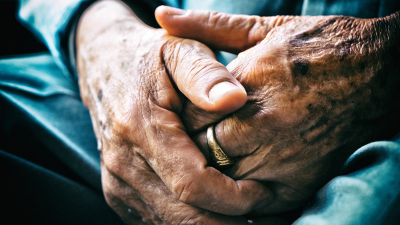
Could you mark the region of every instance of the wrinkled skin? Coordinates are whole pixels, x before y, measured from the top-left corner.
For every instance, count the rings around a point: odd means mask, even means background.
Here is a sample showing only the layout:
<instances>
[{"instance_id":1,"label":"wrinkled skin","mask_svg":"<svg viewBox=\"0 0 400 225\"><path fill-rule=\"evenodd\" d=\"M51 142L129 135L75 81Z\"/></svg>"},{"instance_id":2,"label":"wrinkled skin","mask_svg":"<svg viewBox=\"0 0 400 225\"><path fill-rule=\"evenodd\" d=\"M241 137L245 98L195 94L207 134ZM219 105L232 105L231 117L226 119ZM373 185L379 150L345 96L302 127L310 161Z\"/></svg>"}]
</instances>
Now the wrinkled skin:
<instances>
[{"instance_id":1,"label":"wrinkled skin","mask_svg":"<svg viewBox=\"0 0 400 225\"><path fill-rule=\"evenodd\" d=\"M216 131L219 142L229 155L239 157L237 164L226 173L235 179L251 179L262 181L265 186L250 180L234 181L208 166L206 160L185 132L197 132L241 106L241 103L225 101L219 108L205 97L215 82L228 81L238 86L215 61L209 49L200 43L168 36L165 32L138 25L138 21L130 12L107 1L98 4L93 17L92 10L85 13L78 30L78 66L82 99L90 111L101 154L103 188L107 202L128 224L247 224L246 219L221 215L213 212L235 215L245 214L251 211L255 214L270 214L291 209L300 205L322 185L338 172L344 159L362 144L391 134L391 127L397 125L397 121L390 121L397 112L395 101L399 96L394 87L398 86L397 52L398 28L392 17L382 21L362 20L340 17L295 17L253 18L239 16L225 23L218 22L230 17L222 13L206 14L206 21L215 22L213 29L203 28L200 19L196 32L196 26L186 29L184 24L178 28L186 31L170 34L193 38L228 51L239 52L260 43L255 47L244 52L227 68L246 88L249 100L244 107L218 124ZM218 81L212 80L201 68L217 70ZM195 139L206 155L204 134L200 134ZM255 222L275 224L284 223L274 218L264 218ZM189 82L205 78L205 85L193 85ZM243 97L237 90L230 99ZM187 101L176 89L177 87L192 103ZM190 58L194 54L201 58Z\"/></svg>"},{"instance_id":2,"label":"wrinkled skin","mask_svg":"<svg viewBox=\"0 0 400 225\"><path fill-rule=\"evenodd\" d=\"M204 110L214 112L214 119L220 118L242 106L246 101L246 94L238 81L232 77L223 65L217 62L211 50L199 42L169 36L161 29L155 29L145 26L122 2L100 1L91 6L83 15L79 24L77 36L77 54L80 90L83 102L90 112L101 156L102 185L105 197L108 203L121 217L128 224L247 224L247 220L243 217L238 216L269 204L273 197L270 190L257 181L245 180L234 180L207 165L207 160L188 135L178 115L182 110L185 97L175 89L177 88L196 105ZM286 224L277 218L262 218L261 223L272 221L276 224ZM229 92L213 91L220 82L225 83L222 89Z\"/></svg>"},{"instance_id":3,"label":"wrinkled skin","mask_svg":"<svg viewBox=\"0 0 400 225\"><path fill-rule=\"evenodd\" d=\"M293 209L303 204L321 187L339 173L345 160L358 148L371 141L393 137L400 124L399 119L400 76L399 65L399 12L386 18L366 20L340 16L299 17L285 17L275 18L277 26L271 29L268 21L272 18L229 15L221 13L190 11L160 24L171 34L187 38L192 38L226 51L241 52L238 57L226 67L242 83L248 94L248 102L240 109L216 125L216 136L221 146L229 156L238 157L235 165L224 172L235 179L249 179L261 181L274 193L274 201L266 207L252 212L253 215L277 213ZM207 124L199 123L196 118L209 117L210 114L191 105L185 113L185 126L192 132L201 131ZM203 150L204 154L208 155L205 132L194 137ZM209 35L188 35L184 32L188 29ZM217 44L209 42L217 38L223 40Z\"/></svg>"}]
</instances>

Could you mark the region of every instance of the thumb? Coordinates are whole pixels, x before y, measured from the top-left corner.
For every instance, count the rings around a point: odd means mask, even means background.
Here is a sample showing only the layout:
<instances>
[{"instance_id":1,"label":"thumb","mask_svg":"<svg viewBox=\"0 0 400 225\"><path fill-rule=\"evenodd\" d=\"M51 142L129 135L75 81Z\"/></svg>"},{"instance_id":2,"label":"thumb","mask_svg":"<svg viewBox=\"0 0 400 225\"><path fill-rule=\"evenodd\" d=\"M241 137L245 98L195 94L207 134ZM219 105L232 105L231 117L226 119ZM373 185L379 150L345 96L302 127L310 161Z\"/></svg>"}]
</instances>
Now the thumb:
<instances>
[{"instance_id":1,"label":"thumb","mask_svg":"<svg viewBox=\"0 0 400 225\"><path fill-rule=\"evenodd\" d=\"M218 117L236 110L243 106L247 100L247 95L244 87L231 74L224 66L215 59L215 55L208 47L201 43L196 41L174 37L163 46L163 53L164 64L170 76L178 88L194 105L207 112L215 113Z\"/></svg>"},{"instance_id":2,"label":"thumb","mask_svg":"<svg viewBox=\"0 0 400 225\"><path fill-rule=\"evenodd\" d=\"M293 16L281 16L265 17L241 15L236 15L217 12L184 10L167 6L161 6L156 9L155 13L156 19L160 26L164 29L171 35L186 38L194 39L213 47L226 51L234 53L238 53L252 47L264 39L269 32L275 27L279 26L293 19Z\"/></svg>"}]
</instances>

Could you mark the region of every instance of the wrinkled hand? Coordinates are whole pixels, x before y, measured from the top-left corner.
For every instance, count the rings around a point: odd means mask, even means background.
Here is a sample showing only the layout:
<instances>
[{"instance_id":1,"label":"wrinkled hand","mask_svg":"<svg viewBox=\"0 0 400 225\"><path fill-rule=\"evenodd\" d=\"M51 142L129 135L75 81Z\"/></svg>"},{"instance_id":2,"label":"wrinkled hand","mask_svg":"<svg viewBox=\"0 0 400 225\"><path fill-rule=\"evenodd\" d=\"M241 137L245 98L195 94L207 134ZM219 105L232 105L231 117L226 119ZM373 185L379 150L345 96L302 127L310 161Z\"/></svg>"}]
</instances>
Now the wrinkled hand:
<instances>
[{"instance_id":1,"label":"wrinkled hand","mask_svg":"<svg viewBox=\"0 0 400 225\"><path fill-rule=\"evenodd\" d=\"M102 181L104 194L109 205L129 224L190 224L194 223L211 224L247 224L245 217L233 217L220 214L235 215L243 214L269 203L272 196L269 190L259 182L247 180L235 181L211 167L207 167L207 160L188 135L178 115L181 111L186 97L197 106L207 111L214 112L219 118L241 107L247 99L244 89L238 81L234 79L224 66L217 62L211 50L199 42L169 36L161 29L153 29L142 24L126 6L119 2L111 1L100 1L91 6L83 15L78 28L77 41L77 52L80 88L83 101L89 109L101 154ZM175 85L184 95L180 95L175 89Z\"/></svg>"},{"instance_id":2,"label":"wrinkled hand","mask_svg":"<svg viewBox=\"0 0 400 225\"><path fill-rule=\"evenodd\" d=\"M391 137L399 125L400 72L399 67L399 13L380 19L360 19L338 16L298 17L265 17L230 15L222 13L199 11L189 11L180 15L166 17L161 25L170 34L182 37L195 39L214 47L231 52L243 52L226 67L241 82L248 94L248 101L245 106L217 124L216 135L218 142L228 155L238 158L236 164L224 173L236 179L249 179L261 181L274 193L274 199L271 204L252 213L257 214L272 214L292 209L301 205L324 184L339 173L345 159L359 147L374 140ZM185 125L195 131L205 127L194 120L187 120ZM208 154L204 132L196 138L204 153ZM189 115L196 110L190 110Z\"/></svg>"}]
</instances>

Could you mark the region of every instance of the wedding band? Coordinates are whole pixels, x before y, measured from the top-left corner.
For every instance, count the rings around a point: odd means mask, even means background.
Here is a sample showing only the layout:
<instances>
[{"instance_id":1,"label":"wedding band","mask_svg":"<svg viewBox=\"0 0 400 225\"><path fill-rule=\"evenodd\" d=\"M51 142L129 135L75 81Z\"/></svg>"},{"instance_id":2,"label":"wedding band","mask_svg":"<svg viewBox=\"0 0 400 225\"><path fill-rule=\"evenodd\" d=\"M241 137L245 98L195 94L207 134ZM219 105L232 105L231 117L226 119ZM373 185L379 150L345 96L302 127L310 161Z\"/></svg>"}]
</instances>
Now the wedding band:
<instances>
[{"instance_id":1,"label":"wedding band","mask_svg":"<svg viewBox=\"0 0 400 225\"><path fill-rule=\"evenodd\" d=\"M234 164L235 161L226 154L219 145L216 139L214 130L215 126L214 125L210 125L207 130L207 142L210 152L212 164L214 167L223 168L227 167Z\"/></svg>"}]
</instances>

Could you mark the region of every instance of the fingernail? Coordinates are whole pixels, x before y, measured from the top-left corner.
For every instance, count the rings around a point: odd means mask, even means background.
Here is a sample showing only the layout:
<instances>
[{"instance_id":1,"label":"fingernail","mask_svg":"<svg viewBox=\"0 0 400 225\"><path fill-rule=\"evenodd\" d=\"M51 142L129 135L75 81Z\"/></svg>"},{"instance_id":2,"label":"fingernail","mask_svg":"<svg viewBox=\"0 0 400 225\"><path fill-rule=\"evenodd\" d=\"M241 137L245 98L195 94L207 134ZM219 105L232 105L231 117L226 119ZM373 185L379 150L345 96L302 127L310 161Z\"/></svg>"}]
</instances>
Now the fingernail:
<instances>
[{"instance_id":1,"label":"fingernail","mask_svg":"<svg viewBox=\"0 0 400 225\"><path fill-rule=\"evenodd\" d=\"M209 92L209 99L213 102L214 102L219 99L220 99L225 95L231 92L237 91L241 91L243 92L240 88L233 84L229 82L220 82L222 83L217 83L217 84L213 86Z\"/></svg>"},{"instance_id":2,"label":"fingernail","mask_svg":"<svg viewBox=\"0 0 400 225\"><path fill-rule=\"evenodd\" d=\"M186 12L186 10L183 10L178 8L163 6L165 7L165 11L167 12L169 16L175 16L184 15Z\"/></svg>"}]
</instances>

